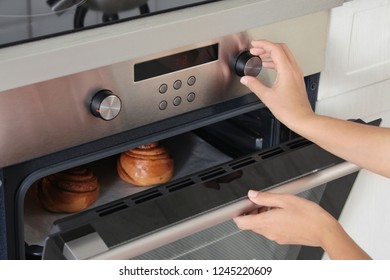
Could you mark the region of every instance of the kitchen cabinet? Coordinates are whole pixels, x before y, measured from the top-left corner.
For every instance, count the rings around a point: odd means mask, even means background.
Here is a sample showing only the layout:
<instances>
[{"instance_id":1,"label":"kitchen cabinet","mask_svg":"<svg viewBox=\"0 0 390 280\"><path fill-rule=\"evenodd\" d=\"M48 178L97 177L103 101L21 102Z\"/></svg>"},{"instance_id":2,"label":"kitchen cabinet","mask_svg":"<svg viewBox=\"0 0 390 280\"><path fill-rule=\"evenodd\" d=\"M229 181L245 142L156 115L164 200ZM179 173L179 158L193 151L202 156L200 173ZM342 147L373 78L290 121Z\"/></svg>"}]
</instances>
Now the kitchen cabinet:
<instances>
[{"instance_id":1,"label":"kitchen cabinet","mask_svg":"<svg viewBox=\"0 0 390 280\"><path fill-rule=\"evenodd\" d=\"M327 54L326 67L322 74L322 85L319 93L321 99L332 97L359 88L383 81L390 78L390 1L386 0L356 0L345 3L342 7L332 9L327 49Z\"/></svg>"},{"instance_id":2,"label":"kitchen cabinet","mask_svg":"<svg viewBox=\"0 0 390 280\"><path fill-rule=\"evenodd\" d=\"M344 119L362 118L367 121L379 118L383 119L382 126L390 127L390 4L389 0L355 0L346 3L341 7L336 8L331 11L331 16L326 54L325 68L321 75L319 91L319 99L315 108L318 113ZM390 244L387 240L390 235L390 220L386 217L390 211L390 179L363 170L361 171L339 220L346 230L354 239L360 245L375 259L390 259Z\"/></svg>"}]
</instances>

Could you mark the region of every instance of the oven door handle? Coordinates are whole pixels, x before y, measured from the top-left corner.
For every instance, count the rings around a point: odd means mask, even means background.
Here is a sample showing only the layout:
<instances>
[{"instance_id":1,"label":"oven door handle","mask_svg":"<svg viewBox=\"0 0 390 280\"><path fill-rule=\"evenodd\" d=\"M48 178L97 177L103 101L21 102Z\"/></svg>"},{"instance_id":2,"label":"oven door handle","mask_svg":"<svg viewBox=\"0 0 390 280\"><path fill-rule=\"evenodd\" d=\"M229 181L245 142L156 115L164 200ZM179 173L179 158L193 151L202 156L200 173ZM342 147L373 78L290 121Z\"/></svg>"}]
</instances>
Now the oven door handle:
<instances>
[{"instance_id":1,"label":"oven door handle","mask_svg":"<svg viewBox=\"0 0 390 280\"><path fill-rule=\"evenodd\" d=\"M255 209L259 207L246 198L200 215L172 226L127 243L98 254L89 259L129 259L147 252L172 242L226 221ZM289 182L282 184L266 191L273 193L284 193L297 194L353 173L359 171L360 167L349 162L345 162L326 168Z\"/></svg>"}]
</instances>

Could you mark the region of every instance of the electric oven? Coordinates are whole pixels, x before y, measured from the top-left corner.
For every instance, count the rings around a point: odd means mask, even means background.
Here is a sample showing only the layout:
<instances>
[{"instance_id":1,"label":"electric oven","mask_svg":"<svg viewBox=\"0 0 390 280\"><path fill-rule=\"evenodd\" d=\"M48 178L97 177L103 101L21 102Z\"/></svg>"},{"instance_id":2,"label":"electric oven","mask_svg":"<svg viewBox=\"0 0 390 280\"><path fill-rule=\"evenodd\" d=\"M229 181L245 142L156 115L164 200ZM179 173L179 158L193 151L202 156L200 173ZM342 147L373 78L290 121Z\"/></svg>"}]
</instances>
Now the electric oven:
<instances>
[{"instance_id":1,"label":"electric oven","mask_svg":"<svg viewBox=\"0 0 390 280\"><path fill-rule=\"evenodd\" d=\"M344 1L294 1L228 0L224 1L167 1L161 11L159 1L136 1L113 7L102 1L49 1L42 3L48 11L35 13L32 1L26 1L30 13L25 17L0 16L1 21L8 19L24 24L27 28L26 36L2 42L0 53L1 82L0 87L0 197L1 217L0 251L2 259L319 259L323 252L317 248L279 245L251 232L238 230L231 219L254 208L246 197L248 189L298 194L319 203L337 218L342 210L359 168L327 152L292 132L279 122L257 97L240 84L239 79L244 74L256 76L265 83L271 84L275 78L274 72L262 68L262 60L247 53L252 39L263 38L288 44L303 69L308 96L314 109L321 71L324 64L324 55L330 9ZM47 210L42 199L44 184L76 168L87 168L96 176L100 189L96 200L88 208L68 213ZM130 150L156 144L164 146L170 158L171 175L165 182L154 182L142 187L123 179L118 168L121 156Z\"/></svg>"}]
</instances>

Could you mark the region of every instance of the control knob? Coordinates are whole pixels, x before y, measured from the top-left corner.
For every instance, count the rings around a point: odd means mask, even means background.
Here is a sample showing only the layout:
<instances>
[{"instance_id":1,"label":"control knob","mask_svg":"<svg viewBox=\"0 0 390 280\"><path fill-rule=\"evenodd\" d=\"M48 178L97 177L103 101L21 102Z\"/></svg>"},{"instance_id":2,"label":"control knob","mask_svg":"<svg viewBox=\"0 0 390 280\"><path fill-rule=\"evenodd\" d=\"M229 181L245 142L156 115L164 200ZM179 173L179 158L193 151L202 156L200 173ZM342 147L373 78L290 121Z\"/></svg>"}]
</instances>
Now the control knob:
<instances>
[{"instance_id":1,"label":"control knob","mask_svg":"<svg viewBox=\"0 0 390 280\"><path fill-rule=\"evenodd\" d=\"M90 109L92 114L96 117L102 118L104 120L108 121L112 120L117 117L121 110L122 105L119 97L114 94L109 90L101 90L95 94L92 98L90 105Z\"/></svg>"},{"instance_id":2,"label":"control knob","mask_svg":"<svg viewBox=\"0 0 390 280\"><path fill-rule=\"evenodd\" d=\"M256 77L260 74L262 67L262 61L260 57L252 55L249 51L244 51L238 55L235 62L234 69L236 74L242 77L247 75L251 76Z\"/></svg>"}]
</instances>

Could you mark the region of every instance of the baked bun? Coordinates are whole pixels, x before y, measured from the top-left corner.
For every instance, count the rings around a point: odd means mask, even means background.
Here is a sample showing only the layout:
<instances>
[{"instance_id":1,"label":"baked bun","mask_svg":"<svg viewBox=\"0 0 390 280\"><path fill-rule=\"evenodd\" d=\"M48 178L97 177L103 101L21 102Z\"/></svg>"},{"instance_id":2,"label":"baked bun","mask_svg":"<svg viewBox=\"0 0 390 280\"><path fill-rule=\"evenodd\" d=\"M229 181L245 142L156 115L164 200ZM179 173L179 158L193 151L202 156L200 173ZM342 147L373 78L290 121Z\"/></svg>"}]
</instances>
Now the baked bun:
<instances>
[{"instance_id":1,"label":"baked bun","mask_svg":"<svg viewBox=\"0 0 390 280\"><path fill-rule=\"evenodd\" d=\"M117 163L117 168L118 174L122 180L137 186L150 186L165 183L172 179L174 172L174 161L169 154L165 147L158 142L154 142L149 144L137 147L137 148L129 150L121 154Z\"/></svg>"},{"instance_id":2,"label":"baked bun","mask_svg":"<svg viewBox=\"0 0 390 280\"><path fill-rule=\"evenodd\" d=\"M78 212L86 208L95 202L99 195L100 187L97 178L90 169L83 167L77 167L71 169L47 176L41 179L38 183L38 197L43 207L50 212L61 213L71 213Z\"/></svg>"}]
</instances>

